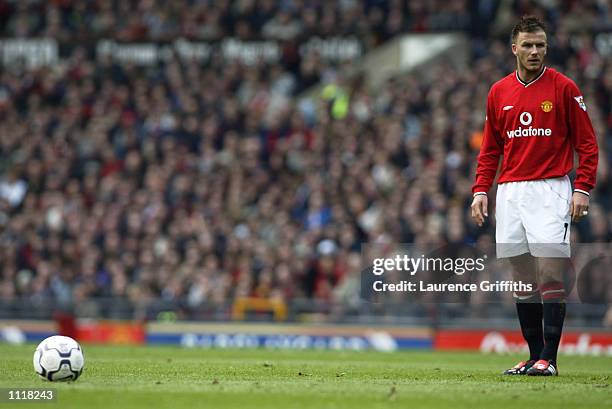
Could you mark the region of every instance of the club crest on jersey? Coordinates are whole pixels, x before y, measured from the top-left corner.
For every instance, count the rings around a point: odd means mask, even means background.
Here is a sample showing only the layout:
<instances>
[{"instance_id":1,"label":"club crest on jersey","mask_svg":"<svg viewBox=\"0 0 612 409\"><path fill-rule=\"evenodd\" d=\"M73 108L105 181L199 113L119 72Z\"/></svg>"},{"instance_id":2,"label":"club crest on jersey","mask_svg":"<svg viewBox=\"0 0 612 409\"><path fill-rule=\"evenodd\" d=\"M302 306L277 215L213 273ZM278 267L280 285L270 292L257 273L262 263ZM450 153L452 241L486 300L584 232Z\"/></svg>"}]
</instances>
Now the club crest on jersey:
<instances>
[{"instance_id":1,"label":"club crest on jersey","mask_svg":"<svg viewBox=\"0 0 612 409\"><path fill-rule=\"evenodd\" d=\"M583 109L586 113L587 109L585 102L584 104L583 96L576 96L578 97L574 97L574 98L579 105L581 109Z\"/></svg>"},{"instance_id":2,"label":"club crest on jersey","mask_svg":"<svg viewBox=\"0 0 612 409\"><path fill-rule=\"evenodd\" d=\"M553 107L552 101L546 100L541 103L541 108L544 112L548 113L548 112L552 111Z\"/></svg>"}]
</instances>

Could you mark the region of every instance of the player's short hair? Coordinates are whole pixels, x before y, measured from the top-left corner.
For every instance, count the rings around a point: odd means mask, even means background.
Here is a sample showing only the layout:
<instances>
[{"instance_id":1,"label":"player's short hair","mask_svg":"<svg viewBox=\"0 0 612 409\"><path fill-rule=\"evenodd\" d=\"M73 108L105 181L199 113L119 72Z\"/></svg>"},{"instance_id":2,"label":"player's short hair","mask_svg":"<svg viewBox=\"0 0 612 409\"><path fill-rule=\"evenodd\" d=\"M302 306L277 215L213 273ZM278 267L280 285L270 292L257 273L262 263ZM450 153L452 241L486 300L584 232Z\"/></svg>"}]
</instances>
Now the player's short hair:
<instances>
[{"instance_id":1,"label":"player's short hair","mask_svg":"<svg viewBox=\"0 0 612 409\"><path fill-rule=\"evenodd\" d=\"M537 17L532 15L526 15L521 18L521 20L513 27L511 35L511 42L515 43L518 36L520 32L524 32L533 33L539 31L546 31L546 27L544 23Z\"/></svg>"}]
</instances>

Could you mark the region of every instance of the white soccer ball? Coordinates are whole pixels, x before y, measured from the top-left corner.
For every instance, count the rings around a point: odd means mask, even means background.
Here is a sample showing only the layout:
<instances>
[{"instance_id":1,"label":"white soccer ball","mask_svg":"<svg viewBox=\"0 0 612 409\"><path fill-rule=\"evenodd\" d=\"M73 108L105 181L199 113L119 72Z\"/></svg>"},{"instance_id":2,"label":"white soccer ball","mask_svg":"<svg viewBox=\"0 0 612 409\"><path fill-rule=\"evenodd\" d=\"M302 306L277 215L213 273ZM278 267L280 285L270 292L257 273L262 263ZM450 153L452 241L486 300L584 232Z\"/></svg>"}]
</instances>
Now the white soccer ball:
<instances>
[{"instance_id":1,"label":"white soccer ball","mask_svg":"<svg viewBox=\"0 0 612 409\"><path fill-rule=\"evenodd\" d=\"M80 346L74 339L64 336L51 336L42 341L37 347L34 354L33 361L34 368L37 374L42 378L49 381L75 381L82 373L84 366L84 357L83 352Z\"/></svg>"}]
</instances>

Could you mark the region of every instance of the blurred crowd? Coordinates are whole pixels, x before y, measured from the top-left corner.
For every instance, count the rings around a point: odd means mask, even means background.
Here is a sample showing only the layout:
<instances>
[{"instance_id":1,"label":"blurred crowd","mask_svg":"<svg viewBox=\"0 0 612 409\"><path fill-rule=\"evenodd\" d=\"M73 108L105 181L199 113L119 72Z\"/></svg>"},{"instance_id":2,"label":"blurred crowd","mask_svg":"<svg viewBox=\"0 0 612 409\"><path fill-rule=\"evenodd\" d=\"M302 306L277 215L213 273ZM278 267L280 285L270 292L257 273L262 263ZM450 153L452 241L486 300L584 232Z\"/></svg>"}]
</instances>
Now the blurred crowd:
<instances>
[{"instance_id":1,"label":"blurred crowd","mask_svg":"<svg viewBox=\"0 0 612 409\"><path fill-rule=\"evenodd\" d=\"M107 37L125 41L167 41L179 37L196 40L212 41L231 36L250 40L265 39L292 41L307 37L317 36L352 35L361 37L367 44L377 44L401 32L470 29L472 18L479 18L478 10L470 9L468 0L460 0L451 2L416 0L407 1L395 0L345 0L335 1L313 0L185 0L166 1L154 0L53 0L49 1L33 0L20 1L2 0L0 4L0 20L4 28L1 34L13 37L26 37L43 36L56 38L61 41L69 41L76 37L83 40ZM484 13L489 12L490 6L484 6Z\"/></svg>"},{"instance_id":2,"label":"blurred crowd","mask_svg":"<svg viewBox=\"0 0 612 409\"><path fill-rule=\"evenodd\" d=\"M79 302L92 297L120 297L141 303L157 299L178 302L187 309L206 304L226 305L239 295L356 303L359 296L362 243L414 243L432 248L449 243L492 245L495 220L480 229L470 219L471 186L482 132L486 95L491 84L511 72L515 67L508 43L509 30L474 40L469 69L459 70L444 63L427 68L434 81L413 73L394 78L372 91L362 78L345 78L340 67L325 66L327 85L322 92L304 100L295 96L321 67L314 61L291 70L281 63L259 63L249 66L215 57L206 65L176 60L145 69L108 60L97 61L79 48L55 66L28 71L0 68L0 298L56 299L61 302ZM115 35L125 40L157 39L179 35L213 39L228 35L267 37L314 34L318 29L341 33L365 31L382 41L400 31L434 31L445 17L467 31L474 7L487 2L361 1L131 1L0 2L4 33L13 36L48 36ZM581 242L609 242L612 237L612 182L610 178L612 63L595 48L593 32L574 34L575 9L564 5L565 14L551 14L546 2L515 2L512 17L500 16L500 21L511 22L524 11L536 11L557 24L550 38L549 63L576 81L582 90L599 140L601 154L597 187L593 192L589 217L572 228L572 239ZM599 2L592 1L593 17L603 21ZM416 23L417 14L427 24Z\"/></svg>"}]
</instances>

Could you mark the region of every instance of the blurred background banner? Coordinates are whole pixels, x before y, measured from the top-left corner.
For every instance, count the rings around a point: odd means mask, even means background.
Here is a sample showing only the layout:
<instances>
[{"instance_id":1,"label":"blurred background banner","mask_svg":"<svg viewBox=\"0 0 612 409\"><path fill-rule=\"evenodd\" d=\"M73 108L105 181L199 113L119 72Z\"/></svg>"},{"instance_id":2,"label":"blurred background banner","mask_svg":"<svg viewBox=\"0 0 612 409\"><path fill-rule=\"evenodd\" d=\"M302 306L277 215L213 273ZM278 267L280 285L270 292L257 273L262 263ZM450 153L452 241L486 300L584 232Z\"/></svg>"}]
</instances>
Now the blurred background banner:
<instances>
[{"instance_id":1,"label":"blurred background banner","mask_svg":"<svg viewBox=\"0 0 612 409\"><path fill-rule=\"evenodd\" d=\"M432 345L431 329L424 327L371 326L347 325L325 325L303 324L298 325L234 324L225 323L221 324L158 324L152 323L147 326L147 342L153 344L177 344L188 347L229 348L234 347L240 348L251 347L291 349L335 349L358 350L373 349L383 351L393 351L397 349L430 349Z\"/></svg>"},{"instance_id":2,"label":"blurred background banner","mask_svg":"<svg viewBox=\"0 0 612 409\"><path fill-rule=\"evenodd\" d=\"M73 317L56 317L56 321L34 320L0 320L0 330L3 334L0 338L2 341L18 343L25 342L33 342L37 343L50 336L58 334L69 336L84 342L93 343L123 345L145 344L146 334L146 327L141 323L129 321L89 320L81 320L77 323ZM67 324L67 320L74 321Z\"/></svg>"},{"instance_id":3,"label":"blurred background banner","mask_svg":"<svg viewBox=\"0 0 612 409\"><path fill-rule=\"evenodd\" d=\"M77 324L77 331L72 335L84 342L98 344L125 345L177 345L189 348L250 348L285 349L374 350L384 352L415 349L478 351L488 353L514 353L527 351L527 347L519 330L489 327L435 329L415 326L306 324L218 323L179 322L175 323L152 323L146 324L121 321L105 321L83 320ZM612 335L609 331L589 329L573 329L563 334L559 353L571 355L612 356ZM44 321L0 320L2 340L10 343L35 342L62 331L58 323Z\"/></svg>"},{"instance_id":4,"label":"blurred background banner","mask_svg":"<svg viewBox=\"0 0 612 409\"><path fill-rule=\"evenodd\" d=\"M568 307L566 343L581 351L607 350L612 326L612 283L609 272L612 231L611 133L612 119L612 8L604 1L493 0L438 2L385 0L305 1L240 0L236 1L179 0L175 1L0 0L0 317L5 339L34 341L57 330L93 342L134 343L179 343L185 345L282 345L330 348L455 347L442 341L446 330L461 330L458 347L477 348L488 341L514 349L517 324L514 303L509 293L488 302L481 297L428 301L398 297L376 303L362 294L362 274L369 261L363 247L407 245L425 249L472 249L494 255L494 211L481 229L470 218L471 188L482 137L487 92L493 83L516 69L509 42L510 29L521 15L533 13L548 23L548 64L573 79L581 90L600 146L599 168L587 218L570 226L578 273ZM490 192L489 207L495 209L495 190ZM582 245L594 254L583 257ZM502 264L493 272L503 278Z\"/></svg>"},{"instance_id":5,"label":"blurred background banner","mask_svg":"<svg viewBox=\"0 0 612 409\"><path fill-rule=\"evenodd\" d=\"M477 350L487 353L505 353L528 352L528 348L520 331L500 330L465 329L453 330L436 331L433 347L437 350ZM564 332L559 351L562 354L574 355L612 356L612 334L608 331L574 331Z\"/></svg>"}]
</instances>

